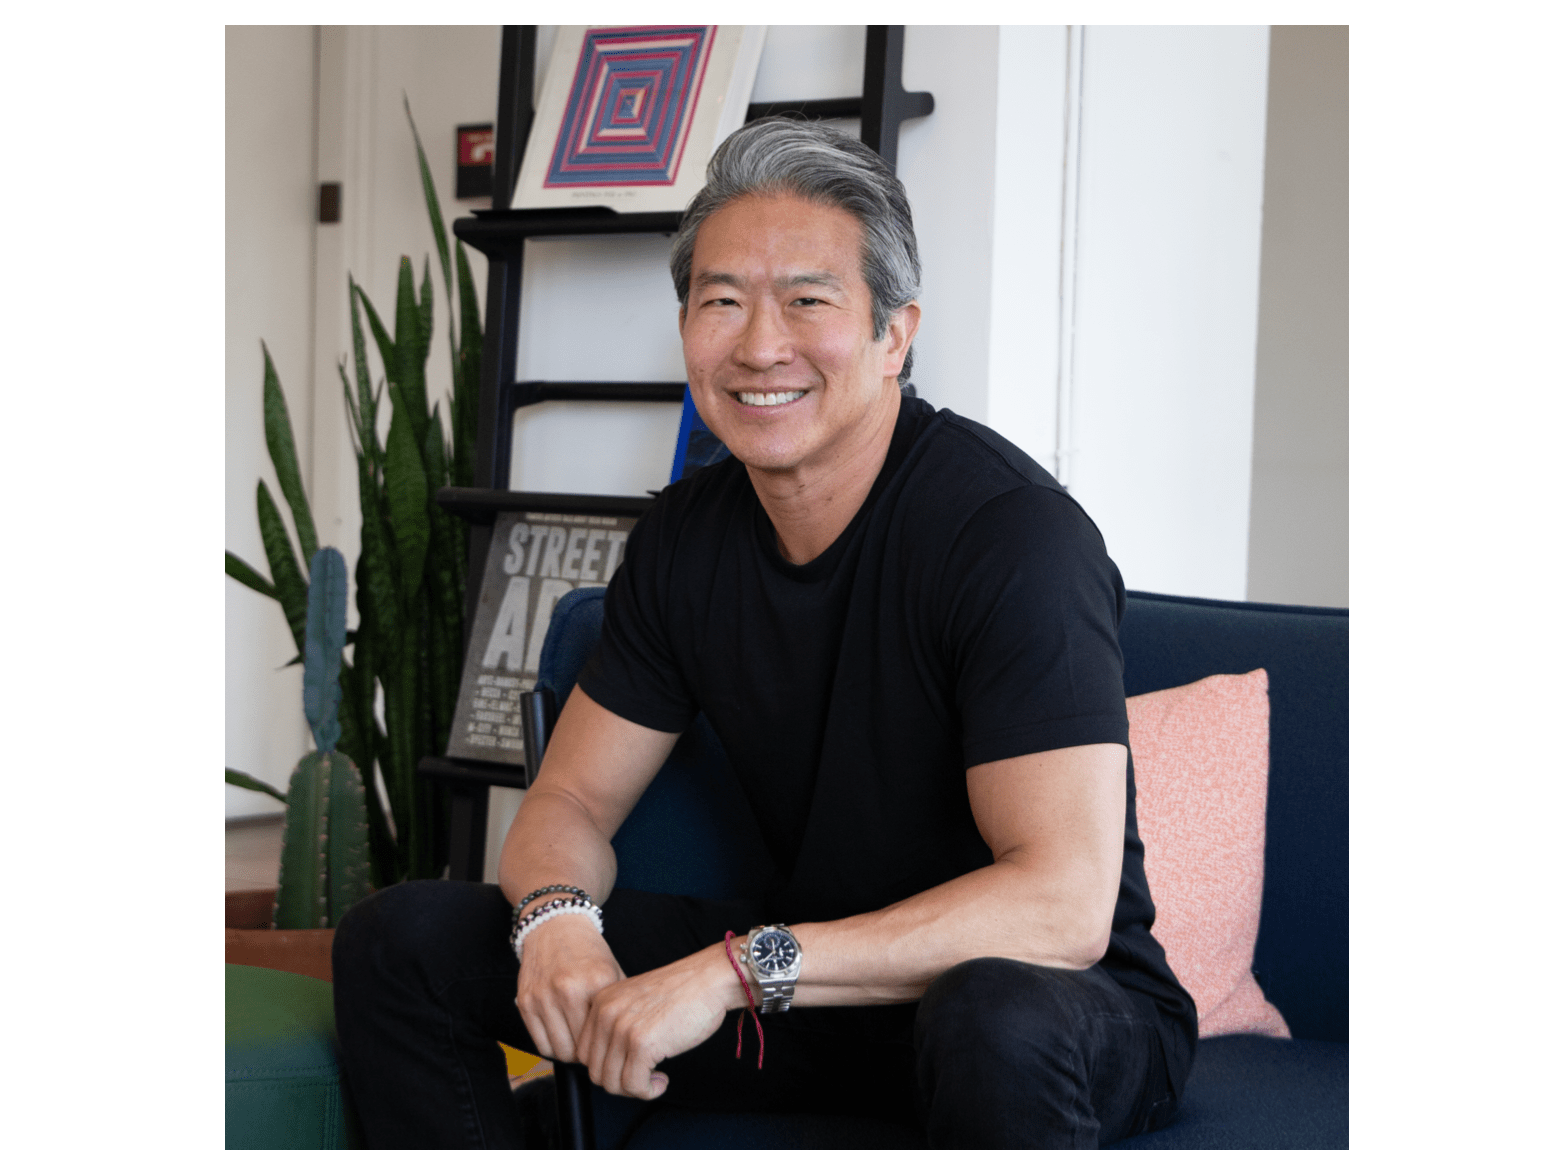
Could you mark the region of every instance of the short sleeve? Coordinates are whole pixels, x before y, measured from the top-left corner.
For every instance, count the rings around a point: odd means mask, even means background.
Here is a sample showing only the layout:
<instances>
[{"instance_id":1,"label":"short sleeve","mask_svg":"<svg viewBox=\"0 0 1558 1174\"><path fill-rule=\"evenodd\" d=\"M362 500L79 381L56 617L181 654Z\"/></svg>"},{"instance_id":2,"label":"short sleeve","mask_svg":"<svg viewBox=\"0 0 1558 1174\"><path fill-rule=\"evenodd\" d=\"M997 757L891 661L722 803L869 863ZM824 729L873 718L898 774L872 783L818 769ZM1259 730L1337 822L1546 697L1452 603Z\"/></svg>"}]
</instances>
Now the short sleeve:
<instances>
[{"instance_id":1,"label":"short sleeve","mask_svg":"<svg viewBox=\"0 0 1558 1174\"><path fill-rule=\"evenodd\" d=\"M591 699L618 716L642 726L674 734L684 731L696 717L697 707L683 673L672 651L664 604L670 570L665 564L670 545L660 538L665 522L664 511L652 506L629 534L622 563L607 586L601 639L596 650L579 675L578 684Z\"/></svg>"},{"instance_id":2,"label":"short sleeve","mask_svg":"<svg viewBox=\"0 0 1558 1174\"><path fill-rule=\"evenodd\" d=\"M952 666L956 703L962 722L965 767L1063 747L1104 743L1128 744L1122 661L1117 635L1124 604L1124 586L1095 526L1073 499L1054 489L1031 484L1003 493L975 512L956 538L942 580L944 652Z\"/></svg>"}]
</instances>

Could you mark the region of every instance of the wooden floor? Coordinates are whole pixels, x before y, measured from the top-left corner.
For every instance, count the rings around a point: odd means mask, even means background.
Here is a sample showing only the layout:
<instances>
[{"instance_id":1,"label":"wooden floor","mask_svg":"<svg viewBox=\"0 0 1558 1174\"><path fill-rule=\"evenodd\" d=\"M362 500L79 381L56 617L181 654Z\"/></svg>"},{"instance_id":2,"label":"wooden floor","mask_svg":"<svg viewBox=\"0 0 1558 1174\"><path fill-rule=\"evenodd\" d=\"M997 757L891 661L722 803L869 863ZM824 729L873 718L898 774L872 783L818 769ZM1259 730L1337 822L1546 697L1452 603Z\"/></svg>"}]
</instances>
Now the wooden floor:
<instances>
[{"instance_id":1,"label":"wooden floor","mask_svg":"<svg viewBox=\"0 0 1558 1174\"><path fill-rule=\"evenodd\" d=\"M283 816L279 814L258 819L228 822L226 826L226 892L274 888L278 882L283 822Z\"/></svg>"}]
</instances>

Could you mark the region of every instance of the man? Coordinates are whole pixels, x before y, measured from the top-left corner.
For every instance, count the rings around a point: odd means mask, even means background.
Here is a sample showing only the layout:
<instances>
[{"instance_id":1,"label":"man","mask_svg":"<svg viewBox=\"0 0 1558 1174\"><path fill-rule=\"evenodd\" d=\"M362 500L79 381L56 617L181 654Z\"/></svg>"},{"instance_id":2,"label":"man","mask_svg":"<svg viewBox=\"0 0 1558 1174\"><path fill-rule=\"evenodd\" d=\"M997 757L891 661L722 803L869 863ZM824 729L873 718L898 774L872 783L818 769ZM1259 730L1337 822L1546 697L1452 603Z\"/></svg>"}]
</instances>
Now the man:
<instances>
[{"instance_id":1,"label":"man","mask_svg":"<svg viewBox=\"0 0 1558 1174\"><path fill-rule=\"evenodd\" d=\"M701 416L733 456L668 488L635 529L609 592L601 645L563 709L541 770L505 842L497 888L430 883L396 886L360 905L341 925L336 950L338 1021L349 1083L373 1144L508 1145L517 1137L494 1038L587 1068L606 1092L708 1108L872 1111L917 1117L933 1146L1095 1146L1171 1120L1195 1045L1195 1011L1149 932L1152 913L1135 826L1118 642L1124 590L1094 526L1050 476L993 431L900 394L919 321L919 268L907 196L893 174L861 143L817 125L774 119L748 125L721 145L672 249L687 376ZM614 890L613 834L700 710L718 733L756 816L777 880L762 900L723 903ZM763 1069L732 1054L741 1010L763 1001ZM505 940L512 901L518 958Z\"/></svg>"}]
</instances>

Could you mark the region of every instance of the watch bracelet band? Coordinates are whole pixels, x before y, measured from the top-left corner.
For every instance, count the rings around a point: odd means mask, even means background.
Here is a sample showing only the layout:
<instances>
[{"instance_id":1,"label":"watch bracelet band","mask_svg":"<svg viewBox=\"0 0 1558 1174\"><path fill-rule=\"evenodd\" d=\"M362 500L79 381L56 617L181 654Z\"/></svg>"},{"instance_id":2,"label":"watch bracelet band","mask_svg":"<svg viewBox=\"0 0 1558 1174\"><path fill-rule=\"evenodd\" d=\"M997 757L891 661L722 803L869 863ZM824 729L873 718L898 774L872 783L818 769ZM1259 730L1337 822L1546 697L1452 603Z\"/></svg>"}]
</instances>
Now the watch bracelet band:
<instances>
[{"instance_id":1,"label":"watch bracelet band","mask_svg":"<svg viewBox=\"0 0 1558 1174\"><path fill-rule=\"evenodd\" d=\"M795 991L795 979L781 981L769 980L766 984L760 980L759 984L763 994L763 999L759 1009L760 1013L786 1012L790 1009Z\"/></svg>"}]
</instances>

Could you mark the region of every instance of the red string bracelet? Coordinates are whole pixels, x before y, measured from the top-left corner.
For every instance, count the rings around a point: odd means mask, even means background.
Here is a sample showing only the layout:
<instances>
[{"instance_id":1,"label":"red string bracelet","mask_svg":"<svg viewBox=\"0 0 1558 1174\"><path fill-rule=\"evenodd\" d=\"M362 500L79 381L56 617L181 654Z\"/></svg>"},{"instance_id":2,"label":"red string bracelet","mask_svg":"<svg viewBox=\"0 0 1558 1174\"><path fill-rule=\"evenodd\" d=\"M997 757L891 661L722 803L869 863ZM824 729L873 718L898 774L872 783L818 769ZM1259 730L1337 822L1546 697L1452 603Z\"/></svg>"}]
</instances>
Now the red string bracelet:
<instances>
[{"instance_id":1,"label":"red string bracelet","mask_svg":"<svg viewBox=\"0 0 1558 1174\"><path fill-rule=\"evenodd\" d=\"M731 949L731 943L734 937L733 931L727 931L725 938L725 951L741 983L748 1002L749 1011L738 1017L738 1036L736 1052L736 1058L740 1059L742 1044L742 1032L745 1014L751 1013L759 1040L759 1049L758 1069L762 1069L764 1050L763 1028L758 1018L754 1000L745 976Z\"/></svg>"}]
</instances>

